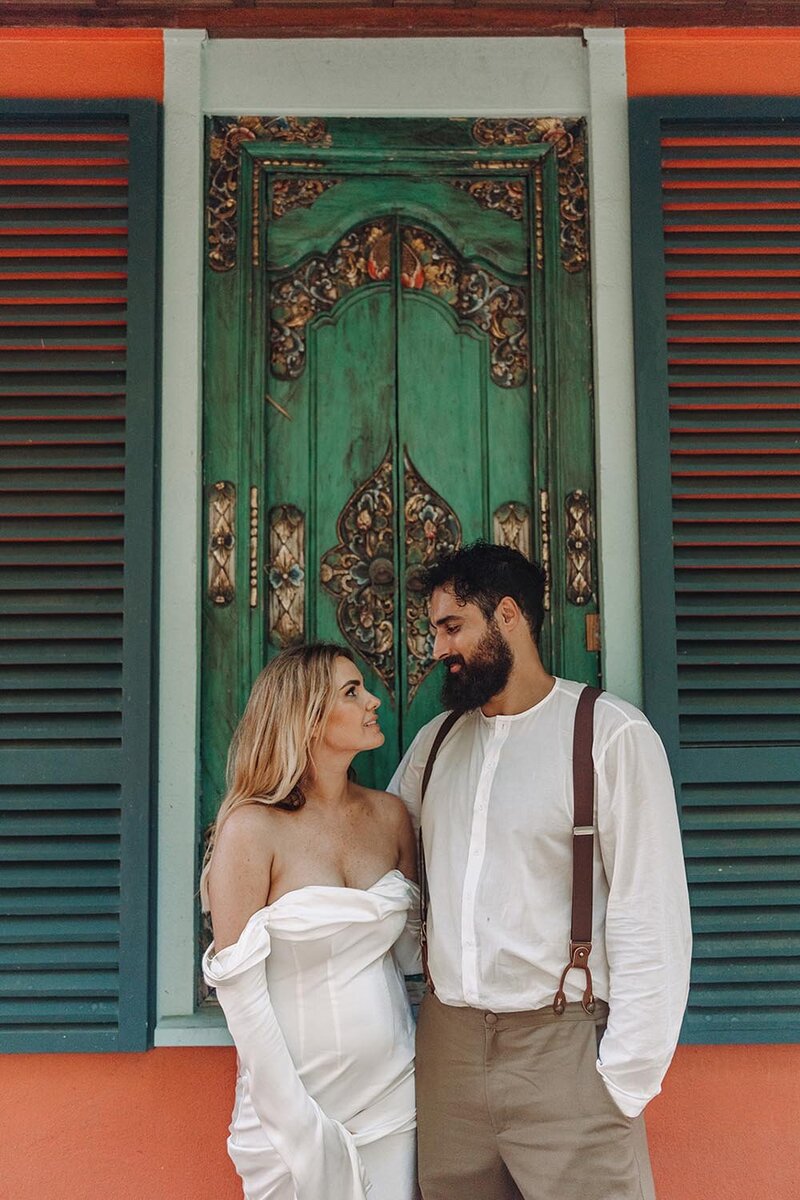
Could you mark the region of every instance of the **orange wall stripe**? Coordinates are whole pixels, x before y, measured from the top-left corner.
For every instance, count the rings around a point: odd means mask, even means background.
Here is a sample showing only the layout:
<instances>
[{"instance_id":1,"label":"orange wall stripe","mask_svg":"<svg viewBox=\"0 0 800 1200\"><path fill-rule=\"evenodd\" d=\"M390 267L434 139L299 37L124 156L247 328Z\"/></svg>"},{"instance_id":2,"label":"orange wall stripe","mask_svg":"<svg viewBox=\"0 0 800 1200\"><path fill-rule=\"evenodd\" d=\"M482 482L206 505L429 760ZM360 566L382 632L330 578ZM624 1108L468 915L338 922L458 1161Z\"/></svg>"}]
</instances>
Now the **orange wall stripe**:
<instances>
[{"instance_id":1,"label":"orange wall stripe","mask_svg":"<svg viewBox=\"0 0 800 1200\"><path fill-rule=\"evenodd\" d=\"M679 95L775 95L797 96L800 77L800 31L793 29L740 28L646 29L626 30L626 54L628 95L634 96Z\"/></svg>"},{"instance_id":2,"label":"orange wall stripe","mask_svg":"<svg viewBox=\"0 0 800 1200\"><path fill-rule=\"evenodd\" d=\"M159 29L135 29L9 28L0 30L0 97L17 99L163 99L164 81L163 32Z\"/></svg>"}]
</instances>

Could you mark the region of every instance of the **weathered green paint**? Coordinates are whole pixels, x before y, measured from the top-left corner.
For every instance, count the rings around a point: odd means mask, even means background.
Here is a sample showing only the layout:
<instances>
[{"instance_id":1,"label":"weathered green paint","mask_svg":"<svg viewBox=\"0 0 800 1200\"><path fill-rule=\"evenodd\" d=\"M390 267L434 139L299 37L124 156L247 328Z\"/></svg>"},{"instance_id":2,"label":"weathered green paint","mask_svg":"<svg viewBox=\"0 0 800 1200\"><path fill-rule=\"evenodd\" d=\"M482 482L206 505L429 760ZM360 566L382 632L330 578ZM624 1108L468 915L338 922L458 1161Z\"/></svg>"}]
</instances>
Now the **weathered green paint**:
<instances>
[{"instance_id":1,"label":"weathered green paint","mask_svg":"<svg viewBox=\"0 0 800 1200\"><path fill-rule=\"evenodd\" d=\"M116 197L101 199L85 163L69 169L87 176L83 186L51 178L44 188L32 180L19 188L14 224L41 228L24 238L30 254L51 252L56 240L45 228L60 204L89 229L104 228L126 248L126 279L96 285L81 279L87 259L60 258L63 280L3 278L0 285L6 306L28 302L19 320L42 325L42 354L25 356L22 388L8 328L3 333L0 410L18 421L8 423L1 455L7 521L14 519L13 531L3 538L0 665L6 690L0 811L5 858L0 885L1 971L0 1049L5 1052L144 1051L151 1032L152 847L155 786L155 483L157 466L158 256L160 106L150 100L0 101L0 129L16 138L34 157L64 158L64 135L82 135L80 156L104 158L109 150L92 135L127 136ZM117 294L123 302L112 315L125 314L126 327L112 335L123 351L97 350L94 330L68 333L75 348L68 356L45 348L55 343L48 325L111 316L96 297ZM17 418L25 413L40 421L39 430L23 435ZM67 299L56 315L46 302L52 295ZM63 166L32 173L64 176Z\"/></svg>"},{"instance_id":2,"label":"weathered green paint","mask_svg":"<svg viewBox=\"0 0 800 1200\"><path fill-rule=\"evenodd\" d=\"M550 492L553 602L544 633L544 651L556 673L595 681L598 656L585 650L584 619L597 603L580 608L566 603L563 501L577 487L593 495L593 467L588 270L569 275L560 261L558 183L553 143L485 149L471 140L472 121L329 120L329 149L261 142L246 142L241 158L237 262L234 270L206 273L206 368L204 474L206 485L226 478L237 485L237 597L229 607L217 608L203 601L203 821L214 816L222 788L224 752L254 676L270 653L267 625L268 512L276 504L293 504L306 514L306 636L341 639L332 599L319 584L320 560L337 543L336 520L354 491L372 475L391 446L395 502L395 707L375 670L366 669L367 681L381 697L387 745L358 766L362 779L383 784L416 729L438 710L439 677L430 673L409 705L406 679L403 460L406 449L418 474L456 511L465 540L492 536L492 513L503 502L521 501L531 509L534 553L540 555L539 493ZM435 294L400 286L400 229L418 225L451 247L459 256L528 293L530 372L521 387L501 387L491 378L489 338ZM277 379L269 365L269 283L312 256L325 255L350 229L383 218L393 225L391 277L365 283L307 326L305 369L293 380ZM482 207L450 182L453 178L526 180L524 220ZM268 208L274 178L313 174L339 180L313 203L274 220ZM249 488L260 488L259 606L249 608L247 545ZM544 268L537 266L532 166L542 163ZM252 172L262 170L259 263L253 264Z\"/></svg>"},{"instance_id":3,"label":"weathered green paint","mask_svg":"<svg viewBox=\"0 0 800 1200\"><path fill-rule=\"evenodd\" d=\"M730 97L658 98L635 99L630 106L632 217L645 706L666 745L679 796L695 937L693 974L682 1038L693 1043L794 1042L800 1033L798 951L800 947L800 853L797 796L798 761L797 608L800 578L788 543L796 542L794 486L786 480L797 445L794 378L783 365L767 363L776 338L792 334L798 316L791 296L749 299L737 273L744 269L752 277L785 265L776 255L797 254L797 234L779 230L783 214L764 207L763 167L747 168L747 188L737 187L735 220L720 231L717 206L726 192L709 182L706 170L692 171L692 214L671 216L676 228L665 231L663 137L680 138L680 156L726 159L761 143L766 154L790 155L800 124L797 100ZM711 304L711 312L733 314L751 362L741 361L742 345L730 346L731 326L709 312L701 295L666 296L664 257L669 244L671 269L685 268L680 256L690 249L693 268L710 266L697 249L713 249L718 286L734 294ZM668 315L692 313L706 366L692 369L668 343ZM676 385L690 382L694 410L671 415ZM695 481L670 454L689 435ZM772 317L764 334L749 327L753 312ZM711 379L710 364L727 356L731 365ZM689 538L679 523L689 515L694 523ZM764 237L757 225L769 231L768 253L763 255ZM696 228L680 231L681 218Z\"/></svg>"}]
</instances>

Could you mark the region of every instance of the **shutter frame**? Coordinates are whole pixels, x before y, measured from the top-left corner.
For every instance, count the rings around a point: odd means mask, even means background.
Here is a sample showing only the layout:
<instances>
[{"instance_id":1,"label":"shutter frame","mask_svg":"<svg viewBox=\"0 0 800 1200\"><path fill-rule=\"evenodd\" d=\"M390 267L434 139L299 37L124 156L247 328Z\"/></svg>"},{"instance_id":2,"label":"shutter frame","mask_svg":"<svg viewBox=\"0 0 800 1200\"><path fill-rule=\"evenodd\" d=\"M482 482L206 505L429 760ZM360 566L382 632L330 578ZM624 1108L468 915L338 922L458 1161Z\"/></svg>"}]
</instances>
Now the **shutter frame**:
<instances>
[{"instance_id":1,"label":"shutter frame","mask_svg":"<svg viewBox=\"0 0 800 1200\"><path fill-rule=\"evenodd\" d=\"M636 397L645 707L667 748L680 799L695 930L693 981L682 1040L699 1044L792 1042L800 1039L800 973L791 963L800 964L800 858L786 834L800 827L796 791L789 801L788 787L798 781L798 743L783 735L757 742L721 733L716 743L681 735L679 692L679 630L673 512L670 403L665 222L662 206L662 125L683 126L688 136L699 125L729 129L733 137L742 126L791 124L791 136L800 136L800 102L791 99L710 97L642 98L629 101ZM743 807L725 809L725 788L754 789L749 819L742 821ZM782 244L800 253L800 232L784 234ZM735 897L745 879L748 899L737 906ZM781 397L796 403L798 393L783 391ZM703 788L711 789L712 799L696 799ZM756 257L759 248L754 239L746 253ZM714 664L724 679L724 659ZM720 934L728 953L719 954ZM759 824L759 803L766 814ZM782 792L788 799L769 800Z\"/></svg>"},{"instance_id":2,"label":"shutter frame","mask_svg":"<svg viewBox=\"0 0 800 1200\"><path fill-rule=\"evenodd\" d=\"M58 1020L63 997L54 995L48 1020L4 1024L0 1006L0 1049L21 1052L144 1050L150 1044L152 1028L152 936L155 791L155 690L156 482L159 310L157 282L159 255L160 105L149 100L91 101L15 101L0 101L0 125L11 120L58 125L79 119L103 121L118 115L128 128L127 314L124 392L124 532L121 694L121 730L118 746L85 745L66 752L56 748L21 748L5 743L6 781L29 789L74 786L78 794L74 807L89 807L89 798L80 796L80 788L118 789L119 851L118 982L110 999L107 1020L94 1016L87 1001L87 1020ZM28 994L40 1000L47 995L47 972L40 972ZM75 902L98 914L102 905L89 890ZM68 973L71 941L52 939ZM37 864L20 862L17 867L24 904L24 878ZM88 960L106 961L108 948L93 946ZM82 826L76 811L66 814L78 834ZM28 815L33 826L47 815L31 809ZM24 930L24 914L15 927ZM82 1004L79 986L74 1003Z\"/></svg>"}]
</instances>

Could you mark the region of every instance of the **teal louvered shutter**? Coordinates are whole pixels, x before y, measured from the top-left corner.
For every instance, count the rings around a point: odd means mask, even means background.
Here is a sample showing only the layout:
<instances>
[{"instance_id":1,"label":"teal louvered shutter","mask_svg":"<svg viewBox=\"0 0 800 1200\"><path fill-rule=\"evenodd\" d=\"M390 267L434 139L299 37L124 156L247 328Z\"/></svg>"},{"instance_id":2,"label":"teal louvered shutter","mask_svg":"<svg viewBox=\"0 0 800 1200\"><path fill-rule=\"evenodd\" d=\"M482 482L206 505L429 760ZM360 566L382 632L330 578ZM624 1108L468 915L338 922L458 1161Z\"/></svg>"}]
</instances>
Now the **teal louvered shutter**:
<instances>
[{"instance_id":1,"label":"teal louvered shutter","mask_svg":"<svg viewBox=\"0 0 800 1200\"><path fill-rule=\"evenodd\" d=\"M695 933L695 956L684 1040L699 1042L795 1042L800 1034L800 104L795 101L703 99L647 99L631 101L631 156L637 398L646 709L667 744L679 791Z\"/></svg>"},{"instance_id":2,"label":"teal louvered shutter","mask_svg":"<svg viewBox=\"0 0 800 1200\"><path fill-rule=\"evenodd\" d=\"M25 1051L145 1049L148 1042L150 875L152 800L152 687L158 132L158 107L150 102L14 102L0 103L0 857L0 1049Z\"/></svg>"}]
</instances>

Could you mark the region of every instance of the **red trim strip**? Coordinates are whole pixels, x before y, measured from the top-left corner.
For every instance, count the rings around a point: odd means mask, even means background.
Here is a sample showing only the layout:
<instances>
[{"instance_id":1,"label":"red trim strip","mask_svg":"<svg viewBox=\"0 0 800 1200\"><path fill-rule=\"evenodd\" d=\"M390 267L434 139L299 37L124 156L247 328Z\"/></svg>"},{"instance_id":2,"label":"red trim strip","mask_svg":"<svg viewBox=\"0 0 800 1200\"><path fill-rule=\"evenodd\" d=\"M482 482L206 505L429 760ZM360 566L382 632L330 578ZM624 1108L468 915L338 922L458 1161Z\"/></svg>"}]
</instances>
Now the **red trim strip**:
<instances>
[{"instance_id":1,"label":"red trim strip","mask_svg":"<svg viewBox=\"0 0 800 1200\"><path fill-rule=\"evenodd\" d=\"M66 280L89 279L127 279L127 272L8 272L2 271L0 275L0 281L9 280Z\"/></svg>"},{"instance_id":2,"label":"red trim strip","mask_svg":"<svg viewBox=\"0 0 800 1200\"><path fill-rule=\"evenodd\" d=\"M668 314L667 318L668 322L707 321L780 321L793 322L800 321L800 313L796 312L790 313L726 313L706 313Z\"/></svg>"},{"instance_id":3,"label":"red trim strip","mask_svg":"<svg viewBox=\"0 0 800 1200\"><path fill-rule=\"evenodd\" d=\"M0 306L18 305L23 306L84 305L127 304L126 296L96 297L78 296L78 297L0 297Z\"/></svg>"},{"instance_id":4,"label":"red trim strip","mask_svg":"<svg viewBox=\"0 0 800 1200\"><path fill-rule=\"evenodd\" d=\"M800 210L800 202L774 202L764 201L742 202L727 201L729 202L683 202L669 202L662 205L663 211L778 211L787 210L796 211Z\"/></svg>"},{"instance_id":5,"label":"red trim strip","mask_svg":"<svg viewBox=\"0 0 800 1200\"><path fill-rule=\"evenodd\" d=\"M688 137L666 137L661 139L661 147L720 147L732 145L751 146L800 146L800 137L754 137L746 136L716 137Z\"/></svg>"},{"instance_id":6,"label":"red trim strip","mask_svg":"<svg viewBox=\"0 0 800 1200\"><path fill-rule=\"evenodd\" d=\"M695 225L681 224L664 226L664 233L754 233L758 234L782 232L800 232L800 224L776 224L772 223L750 224L731 224L713 225L709 224ZM754 247L752 252L761 253L778 252L760 247ZM684 250L683 253L701 253L701 250ZM675 253L679 251L669 248L666 253ZM730 252L747 253L745 249ZM790 252L797 253L797 246Z\"/></svg>"},{"instance_id":7,"label":"red trim strip","mask_svg":"<svg viewBox=\"0 0 800 1200\"><path fill-rule=\"evenodd\" d=\"M774 181L760 180L692 180L680 181L662 180L662 190L747 190L751 191L772 190L798 190L800 186L800 181L778 180ZM800 171L800 162L797 167Z\"/></svg>"},{"instance_id":8,"label":"red trim strip","mask_svg":"<svg viewBox=\"0 0 800 1200\"><path fill-rule=\"evenodd\" d=\"M679 169L705 169L709 170L732 169L745 169L750 170L769 169L800 169L800 161L797 157L787 158L718 158L696 159L690 158L662 159L662 168L666 170Z\"/></svg>"},{"instance_id":9,"label":"red trim strip","mask_svg":"<svg viewBox=\"0 0 800 1200\"><path fill-rule=\"evenodd\" d=\"M79 167L126 166L130 163L127 157L78 157L46 158L28 156L15 158L4 157L0 153L0 169L7 167L25 167L32 166L48 168L56 166Z\"/></svg>"},{"instance_id":10,"label":"red trim strip","mask_svg":"<svg viewBox=\"0 0 800 1200\"><path fill-rule=\"evenodd\" d=\"M127 133L97 133L93 132L79 133L47 132L49 133L0 133L0 142L97 142L125 142L129 141Z\"/></svg>"},{"instance_id":11,"label":"red trim strip","mask_svg":"<svg viewBox=\"0 0 800 1200\"><path fill-rule=\"evenodd\" d=\"M800 365L800 358L713 358L673 357L668 360L670 366L727 366L731 367L738 366L777 366Z\"/></svg>"},{"instance_id":12,"label":"red trim strip","mask_svg":"<svg viewBox=\"0 0 800 1200\"><path fill-rule=\"evenodd\" d=\"M83 258L92 257L96 258L127 257L127 249L123 248L105 247L90 248L80 247L54 248L25 248L6 249L0 248L0 258Z\"/></svg>"},{"instance_id":13,"label":"red trim strip","mask_svg":"<svg viewBox=\"0 0 800 1200\"><path fill-rule=\"evenodd\" d=\"M676 300L755 300L759 301L768 300L800 300L800 292L774 292L770 291L756 292L709 292L667 292L667 299Z\"/></svg>"},{"instance_id":14,"label":"red trim strip","mask_svg":"<svg viewBox=\"0 0 800 1200\"><path fill-rule=\"evenodd\" d=\"M0 236L77 236L81 237L90 236L126 236L128 232L127 226L62 226L39 225L37 226L15 227L0 228Z\"/></svg>"},{"instance_id":15,"label":"red trim strip","mask_svg":"<svg viewBox=\"0 0 800 1200\"><path fill-rule=\"evenodd\" d=\"M665 246L665 255L674 257L693 256L747 256L755 258L766 255L781 255L796 256L800 251L798 247L724 246L713 245L715 246L685 247L679 245Z\"/></svg>"}]
</instances>

